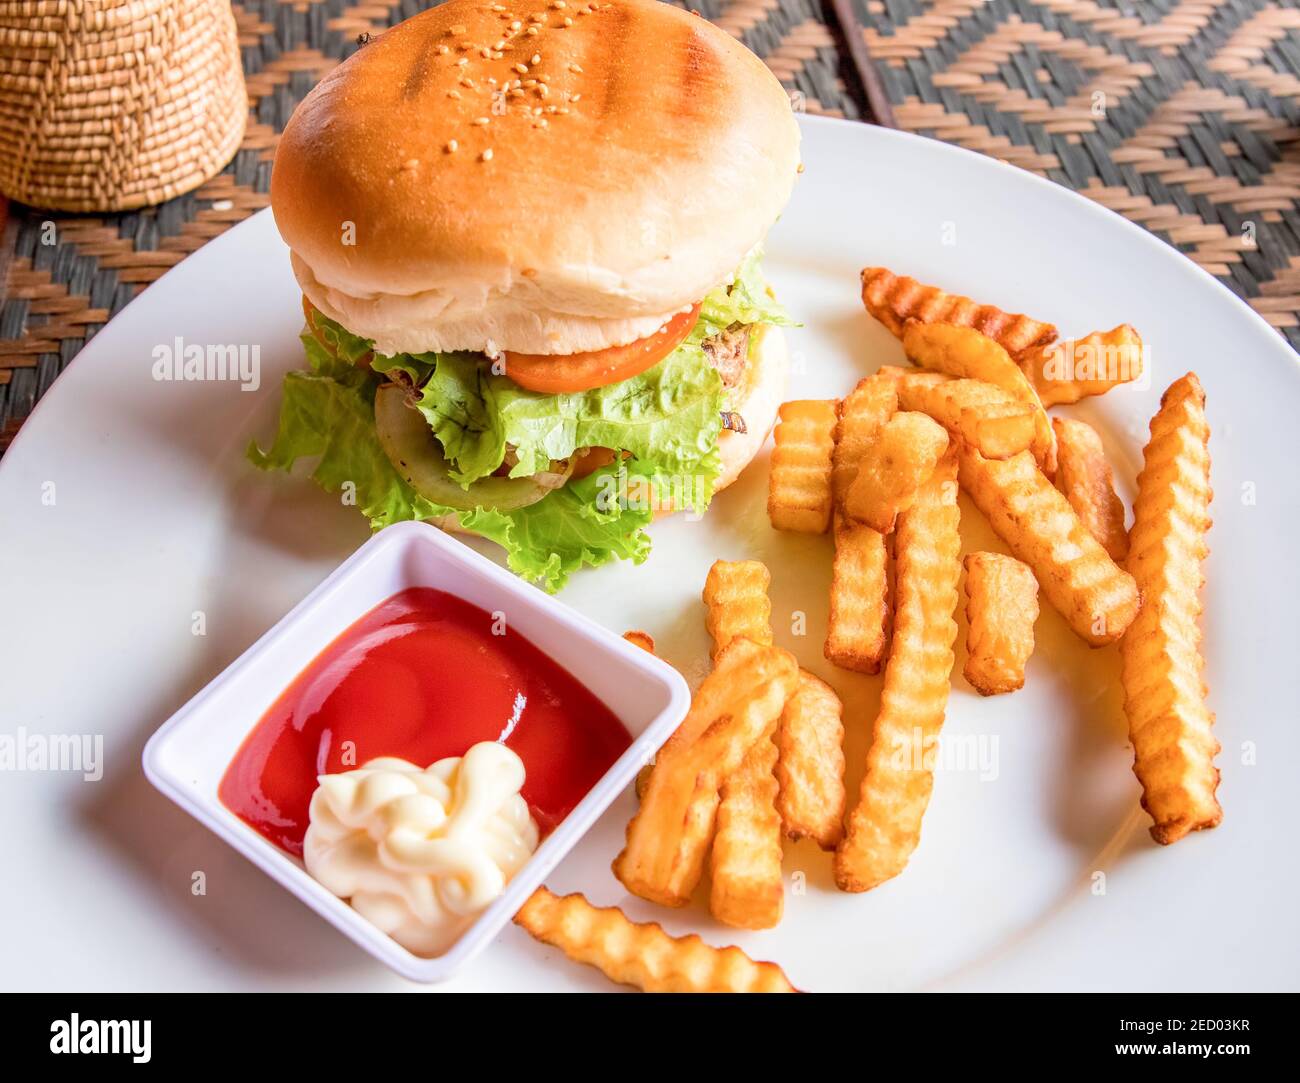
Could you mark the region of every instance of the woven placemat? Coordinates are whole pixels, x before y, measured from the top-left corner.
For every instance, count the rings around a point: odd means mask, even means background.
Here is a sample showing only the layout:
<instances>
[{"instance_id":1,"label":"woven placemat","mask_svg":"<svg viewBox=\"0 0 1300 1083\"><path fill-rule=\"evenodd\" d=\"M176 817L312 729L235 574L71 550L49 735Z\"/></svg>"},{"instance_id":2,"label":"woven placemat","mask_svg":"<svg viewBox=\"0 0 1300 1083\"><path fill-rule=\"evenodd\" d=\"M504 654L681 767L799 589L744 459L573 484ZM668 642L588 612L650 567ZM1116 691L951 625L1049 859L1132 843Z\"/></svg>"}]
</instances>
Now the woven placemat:
<instances>
[{"instance_id":1,"label":"woven placemat","mask_svg":"<svg viewBox=\"0 0 1300 1083\"><path fill-rule=\"evenodd\" d=\"M983 152L1064 184L1152 231L1213 273L1300 348L1300 21L1295 0L937 0L834 0L848 37L869 57L864 76L880 85L897 126Z\"/></svg>"}]
</instances>

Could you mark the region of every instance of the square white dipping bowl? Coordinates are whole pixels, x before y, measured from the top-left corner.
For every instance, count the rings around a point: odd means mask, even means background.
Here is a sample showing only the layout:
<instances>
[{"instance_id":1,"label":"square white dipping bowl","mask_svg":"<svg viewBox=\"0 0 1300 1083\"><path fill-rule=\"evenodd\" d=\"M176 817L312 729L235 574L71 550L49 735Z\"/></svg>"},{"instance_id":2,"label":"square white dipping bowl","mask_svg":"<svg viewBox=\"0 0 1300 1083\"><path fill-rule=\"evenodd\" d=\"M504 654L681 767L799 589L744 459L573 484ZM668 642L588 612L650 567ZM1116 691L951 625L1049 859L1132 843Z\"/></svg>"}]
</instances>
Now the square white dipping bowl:
<instances>
[{"instance_id":1,"label":"square white dipping bowl","mask_svg":"<svg viewBox=\"0 0 1300 1083\"><path fill-rule=\"evenodd\" d=\"M403 976L422 983L446 980L482 951L674 730L689 708L690 693L681 675L668 665L516 577L432 526L401 522L373 536L276 625L172 717L150 739L143 753L143 768L152 784L369 952ZM497 898L444 955L426 959L409 952L313 879L300 861L282 851L227 809L217 797L220 780L245 739L291 682L341 633L381 602L411 586L443 590L492 613L505 612L509 631L523 635L584 684L615 713L633 738L632 744L543 843Z\"/></svg>"}]
</instances>

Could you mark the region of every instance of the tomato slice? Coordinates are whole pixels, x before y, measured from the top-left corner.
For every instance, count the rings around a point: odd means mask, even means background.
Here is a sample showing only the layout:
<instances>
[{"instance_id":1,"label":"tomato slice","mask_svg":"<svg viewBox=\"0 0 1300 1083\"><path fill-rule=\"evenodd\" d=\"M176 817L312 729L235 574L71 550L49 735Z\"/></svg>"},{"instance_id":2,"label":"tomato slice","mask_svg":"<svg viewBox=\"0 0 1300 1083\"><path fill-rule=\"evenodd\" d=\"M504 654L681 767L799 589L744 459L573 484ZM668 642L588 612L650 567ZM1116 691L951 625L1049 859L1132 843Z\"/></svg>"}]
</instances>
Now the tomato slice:
<instances>
[{"instance_id":1,"label":"tomato slice","mask_svg":"<svg viewBox=\"0 0 1300 1083\"><path fill-rule=\"evenodd\" d=\"M687 311L675 316L654 334L623 346L568 355L522 354L508 351L503 354L506 374L523 388L542 393L557 394L590 390L631 378L652 367L664 358L684 340L696 323L700 310L698 303Z\"/></svg>"},{"instance_id":2,"label":"tomato slice","mask_svg":"<svg viewBox=\"0 0 1300 1083\"><path fill-rule=\"evenodd\" d=\"M652 367L674 350L687 336L697 321L701 306L697 304L689 310L675 316L654 334L623 346L568 355L522 354L508 351L503 354L505 373L524 389L550 394L584 391L626 380ZM326 349L330 348L315 321L316 310L304 294L302 301L307 324L312 334ZM361 367L368 365L373 355L369 352L356 362Z\"/></svg>"}]
</instances>

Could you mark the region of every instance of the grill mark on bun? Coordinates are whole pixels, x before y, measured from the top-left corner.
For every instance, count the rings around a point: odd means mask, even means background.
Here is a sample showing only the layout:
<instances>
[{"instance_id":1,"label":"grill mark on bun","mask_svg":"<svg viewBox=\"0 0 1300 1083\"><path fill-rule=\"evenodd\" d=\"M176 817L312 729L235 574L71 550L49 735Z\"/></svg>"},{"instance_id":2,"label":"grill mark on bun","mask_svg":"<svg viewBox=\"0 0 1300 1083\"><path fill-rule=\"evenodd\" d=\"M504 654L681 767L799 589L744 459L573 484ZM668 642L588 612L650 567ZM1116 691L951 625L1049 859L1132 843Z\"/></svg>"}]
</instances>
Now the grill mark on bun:
<instances>
[{"instance_id":1,"label":"grill mark on bun","mask_svg":"<svg viewBox=\"0 0 1300 1083\"><path fill-rule=\"evenodd\" d=\"M684 26L677 48L680 52L680 73L677 82L677 114L684 116L693 116L713 107L713 95L709 95L707 101L703 92L707 86L706 77L716 61L712 50L694 26Z\"/></svg>"},{"instance_id":2,"label":"grill mark on bun","mask_svg":"<svg viewBox=\"0 0 1300 1083\"><path fill-rule=\"evenodd\" d=\"M401 95L404 100L410 100L419 96L431 74L431 62L433 51L438 43L434 36L429 36L421 45L402 84Z\"/></svg>"},{"instance_id":3,"label":"grill mark on bun","mask_svg":"<svg viewBox=\"0 0 1300 1083\"><path fill-rule=\"evenodd\" d=\"M598 13L602 18L613 20L613 25L607 28L602 27L602 40L608 39L608 51L611 56L625 55L635 29L634 24L638 16L634 8L616 6L611 8L601 8ZM607 76L601 88L601 98L596 114L601 119L618 108L621 100L625 95L627 69L622 65L610 65L607 70Z\"/></svg>"}]
</instances>

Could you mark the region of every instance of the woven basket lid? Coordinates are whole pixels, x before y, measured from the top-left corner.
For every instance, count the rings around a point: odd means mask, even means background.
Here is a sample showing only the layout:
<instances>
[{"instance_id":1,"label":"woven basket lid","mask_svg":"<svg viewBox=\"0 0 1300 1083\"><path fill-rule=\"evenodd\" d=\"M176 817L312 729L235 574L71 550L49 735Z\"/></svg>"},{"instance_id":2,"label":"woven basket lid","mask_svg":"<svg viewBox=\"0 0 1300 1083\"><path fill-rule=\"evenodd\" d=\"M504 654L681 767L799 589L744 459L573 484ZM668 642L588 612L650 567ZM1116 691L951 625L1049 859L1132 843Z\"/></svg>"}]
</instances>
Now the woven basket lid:
<instances>
[{"instance_id":1,"label":"woven basket lid","mask_svg":"<svg viewBox=\"0 0 1300 1083\"><path fill-rule=\"evenodd\" d=\"M243 139L248 111L233 13L228 0L0 0L0 190L15 201L64 211L120 211L160 202L192 190L218 172L233 156Z\"/></svg>"}]
</instances>

